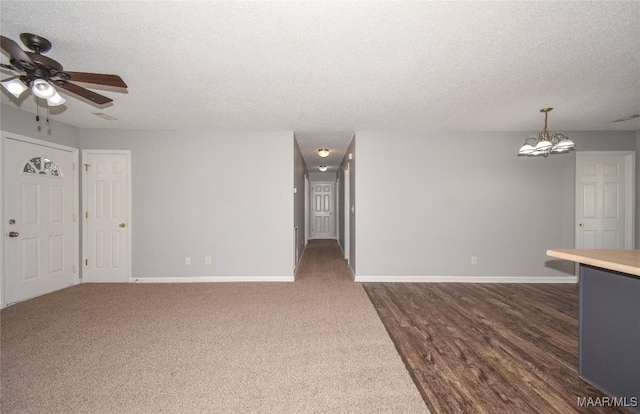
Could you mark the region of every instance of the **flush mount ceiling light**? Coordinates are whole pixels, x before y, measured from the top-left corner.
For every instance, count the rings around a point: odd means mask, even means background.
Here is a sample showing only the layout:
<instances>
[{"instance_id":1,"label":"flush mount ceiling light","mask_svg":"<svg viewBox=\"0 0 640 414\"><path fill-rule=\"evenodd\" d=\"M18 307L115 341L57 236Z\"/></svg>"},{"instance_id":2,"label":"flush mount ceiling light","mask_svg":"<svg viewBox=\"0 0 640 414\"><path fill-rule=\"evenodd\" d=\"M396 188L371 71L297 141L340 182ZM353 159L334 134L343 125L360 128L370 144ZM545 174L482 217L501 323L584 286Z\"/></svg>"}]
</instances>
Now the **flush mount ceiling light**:
<instances>
[{"instance_id":1,"label":"flush mount ceiling light","mask_svg":"<svg viewBox=\"0 0 640 414\"><path fill-rule=\"evenodd\" d=\"M575 149L575 145L564 132L555 133L551 135L547 128L547 123L548 113L554 108L544 108L539 111L545 113L545 120L544 129L539 132L537 136L533 135L528 137L518 152L518 156L542 156L546 157L550 154L567 152Z\"/></svg>"},{"instance_id":2,"label":"flush mount ceiling light","mask_svg":"<svg viewBox=\"0 0 640 414\"><path fill-rule=\"evenodd\" d=\"M323 172L327 171L328 167L323 165L319 166L318 169L322 172Z\"/></svg>"},{"instance_id":3,"label":"flush mount ceiling light","mask_svg":"<svg viewBox=\"0 0 640 414\"><path fill-rule=\"evenodd\" d=\"M329 156L329 149L325 149L327 148L323 149L319 149L318 151L318 154L320 157L325 158Z\"/></svg>"}]
</instances>

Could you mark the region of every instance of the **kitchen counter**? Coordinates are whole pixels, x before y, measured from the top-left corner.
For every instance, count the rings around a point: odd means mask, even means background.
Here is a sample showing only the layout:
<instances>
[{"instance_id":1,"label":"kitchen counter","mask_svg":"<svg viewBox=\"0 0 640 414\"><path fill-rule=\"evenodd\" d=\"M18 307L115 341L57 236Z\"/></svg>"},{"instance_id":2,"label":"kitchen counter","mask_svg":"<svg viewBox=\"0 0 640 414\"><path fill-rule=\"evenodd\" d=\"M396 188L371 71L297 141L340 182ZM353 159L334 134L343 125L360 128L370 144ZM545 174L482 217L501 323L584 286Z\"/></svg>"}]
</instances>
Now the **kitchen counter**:
<instances>
[{"instance_id":1,"label":"kitchen counter","mask_svg":"<svg viewBox=\"0 0 640 414\"><path fill-rule=\"evenodd\" d=\"M579 263L579 363L578 372L581 377L607 394L618 399L621 405L636 413L640 413L640 250L555 249L547 251L546 255Z\"/></svg>"},{"instance_id":2,"label":"kitchen counter","mask_svg":"<svg viewBox=\"0 0 640 414\"><path fill-rule=\"evenodd\" d=\"M547 255L550 256L592 266L624 273L640 277L640 250L614 250L608 249L604 250L592 249L555 249L551 250L547 250Z\"/></svg>"}]
</instances>

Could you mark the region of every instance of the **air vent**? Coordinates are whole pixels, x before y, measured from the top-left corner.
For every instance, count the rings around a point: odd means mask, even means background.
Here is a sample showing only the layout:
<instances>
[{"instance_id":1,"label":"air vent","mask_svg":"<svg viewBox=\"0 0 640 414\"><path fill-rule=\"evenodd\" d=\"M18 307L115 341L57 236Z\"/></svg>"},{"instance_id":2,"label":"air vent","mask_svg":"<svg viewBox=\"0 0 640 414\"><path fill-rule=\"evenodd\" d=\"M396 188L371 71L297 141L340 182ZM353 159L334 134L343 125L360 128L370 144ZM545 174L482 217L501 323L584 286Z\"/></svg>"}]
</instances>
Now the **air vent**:
<instances>
[{"instance_id":1,"label":"air vent","mask_svg":"<svg viewBox=\"0 0 640 414\"><path fill-rule=\"evenodd\" d=\"M612 121L613 122L622 122L626 121L640 117L640 114L635 114L625 117Z\"/></svg>"},{"instance_id":2,"label":"air vent","mask_svg":"<svg viewBox=\"0 0 640 414\"><path fill-rule=\"evenodd\" d=\"M117 119L109 115L102 113L93 113L93 115L95 115L106 120L112 121Z\"/></svg>"}]
</instances>

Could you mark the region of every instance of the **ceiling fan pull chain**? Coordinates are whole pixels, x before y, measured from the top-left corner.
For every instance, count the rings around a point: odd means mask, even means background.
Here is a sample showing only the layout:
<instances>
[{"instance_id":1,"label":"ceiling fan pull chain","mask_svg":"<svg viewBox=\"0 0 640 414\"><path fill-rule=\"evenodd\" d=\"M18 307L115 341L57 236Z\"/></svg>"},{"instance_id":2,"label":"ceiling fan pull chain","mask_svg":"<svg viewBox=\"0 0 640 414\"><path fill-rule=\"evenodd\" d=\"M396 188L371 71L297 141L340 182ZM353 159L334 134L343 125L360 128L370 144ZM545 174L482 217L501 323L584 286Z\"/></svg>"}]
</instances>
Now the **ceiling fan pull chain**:
<instances>
[{"instance_id":1,"label":"ceiling fan pull chain","mask_svg":"<svg viewBox=\"0 0 640 414\"><path fill-rule=\"evenodd\" d=\"M38 122L40 121L39 114L39 109L38 98L36 98L36 121Z\"/></svg>"},{"instance_id":2,"label":"ceiling fan pull chain","mask_svg":"<svg viewBox=\"0 0 640 414\"><path fill-rule=\"evenodd\" d=\"M47 101L47 110L46 125L49 125L49 106Z\"/></svg>"}]
</instances>

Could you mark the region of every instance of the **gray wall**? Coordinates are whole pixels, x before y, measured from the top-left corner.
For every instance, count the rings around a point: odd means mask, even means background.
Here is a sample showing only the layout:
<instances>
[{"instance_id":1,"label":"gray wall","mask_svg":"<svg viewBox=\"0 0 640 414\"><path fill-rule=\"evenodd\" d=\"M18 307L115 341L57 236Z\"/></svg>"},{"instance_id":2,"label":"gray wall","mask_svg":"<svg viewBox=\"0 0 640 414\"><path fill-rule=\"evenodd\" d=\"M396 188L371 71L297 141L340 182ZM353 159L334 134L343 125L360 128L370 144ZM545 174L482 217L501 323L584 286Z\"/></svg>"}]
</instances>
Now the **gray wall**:
<instances>
[{"instance_id":1,"label":"gray wall","mask_svg":"<svg viewBox=\"0 0 640 414\"><path fill-rule=\"evenodd\" d=\"M293 132L224 132L190 131L106 130L93 129L80 131L81 146L86 149L120 149L132 151L132 189L133 199L132 236L132 277L139 278L222 276L293 276L293 213L294 153ZM212 266L204 265L204 256L212 256ZM185 265L185 256L193 258L190 266Z\"/></svg>"},{"instance_id":2,"label":"gray wall","mask_svg":"<svg viewBox=\"0 0 640 414\"><path fill-rule=\"evenodd\" d=\"M318 182L318 181L322 182L326 181L327 182L336 180L336 172L332 172L326 171L328 172L310 172L309 175L309 181L314 182Z\"/></svg>"},{"instance_id":3,"label":"gray wall","mask_svg":"<svg viewBox=\"0 0 640 414\"><path fill-rule=\"evenodd\" d=\"M516 277L565 276L573 273L573 266L550 260L545 253L548 248L573 248L574 244L575 153L539 158L516 157L516 152L528 132L426 133L399 133L359 131L357 135L358 160L357 191L358 211L357 241L358 276L507 276ZM637 142L636 132L574 132L569 134L580 150L635 150ZM479 257L476 265L471 264L471 256Z\"/></svg>"},{"instance_id":4,"label":"gray wall","mask_svg":"<svg viewBox=\"0 0 640 414\"><path fill-rule=\"evenodd\" d=\"M307 173L307 169L300 149L296 139L294 137L294 187L296 191L294 194L294 227L298 228L295 244L297 247L296 253L297 251L296 263L301 259L305 245L305 196L305 176Z\"/></svg>"},{"instance_id":5,"label":"gray wall","mask_svg":"<svg viewBox=\"0 0 640 414\"><path fill-rule=\"evenodd\" d=\"M637 184L636 191L636 243L635 248L640 250L640 131L636 131L636 183Z\"/></svg>"},{"instance_id":6,"label":"gray wall","mask_svg":"<svg viewBox=\"0 0 640 414\"><path fill-rule=\"evenodd\" d=\"M351 266L355 274L357 254L359 275L466 275L545 276L564 275L572 270L548 260L544 253L547 248L574 247L575 153L540 159L519 158L514 155L527 132L467 133L397 133L358 131L358 173L356 177L355 138L347 151L355 155L351 163L351 200L360 207L351 217ZM36 123L34 115L3 104L0 129L77 148L132 149L133 177L133 277L228 276L291 276L294 247L291 224L299 226L299 238L304 238L303 165L291 132L243 132L104 130L83 130L55 121ZM636 150L640 152L640 131L636 132L570 132L580 150ZM640 247L640 178L637 183L636 247ZM205 267L203 257L211 254L214 264ZM192 256L193 265L184 266L184 256ZM471 255L478 256L478 265L470 265ZM534 221L534 214L545 214L544 220ZM341 216L350 210L347 206L340 205ZM291 183L300 190L294 197ZM338 238L345 245L341 228ZM265 168L265 153L271 161Z\"/></svg>"},{"instance_id":7,"label":"gray wall","mask_svg":"<svg viewBox=\"0 0 640 414\"><path fill-rule=\"evenodd\" d=\"M49 125L45 123L46 116L40 116L40 122L36 122L36 115L8 105L1 105L0 129L6 131L25 136L59 144L75 148L79 148L79 129L69 125L55 121L55 115L51 115Z\"/></svg>"}]
</instances>

